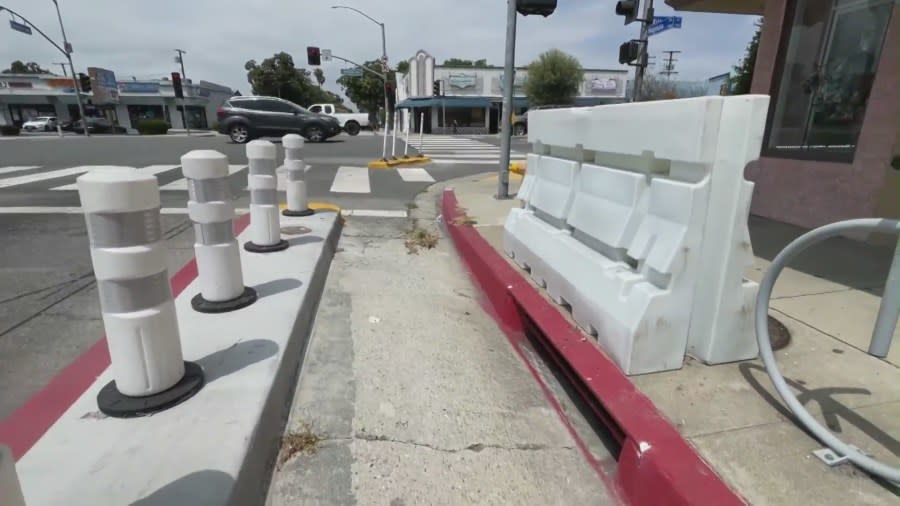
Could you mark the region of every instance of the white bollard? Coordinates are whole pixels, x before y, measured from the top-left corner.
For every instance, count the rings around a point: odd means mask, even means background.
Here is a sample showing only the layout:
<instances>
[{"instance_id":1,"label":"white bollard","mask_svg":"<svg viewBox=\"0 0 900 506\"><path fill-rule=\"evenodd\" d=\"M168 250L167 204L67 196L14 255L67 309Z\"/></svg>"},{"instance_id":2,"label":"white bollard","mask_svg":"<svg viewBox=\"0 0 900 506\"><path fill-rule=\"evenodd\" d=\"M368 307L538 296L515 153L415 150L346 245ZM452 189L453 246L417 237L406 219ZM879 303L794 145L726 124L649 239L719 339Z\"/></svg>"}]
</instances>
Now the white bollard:
<instances>
[{"instance_id":1,"label":"white bollard","mask_svg":"<svg viewBox=\"0 0 900 506\"><path fill-rule=\"evenodd\" d=\"M280 238L280 226L278 209L276 164L277 150L274 144L268 141L254 140L247 144L246 152L249 166L248 184L251 194L250 212L251 218L250 233L252 239L243 246L248 252L264 253L280 251L288 248L290 244Z\"/></svg>"},{"instance_id":2,"label":"white bollard","mask_svg":"<svg viewBox=\"0 0 900 506\"><path fill-rule=\"evenodd\" d=\"M391 156L392 159L396 159L396 148L397 134L397 130L399 123L399 118L396 111L394 115L393 126L393 130Z\"/></svg>"},{"instance_id":3,"label":"white bollard","mask_svg":"<svg viewBox=\"0 0 900 506\"><path fill-rule=\"evenodd\" d=\"M287 170L287 207L281 214L293 217L313 215L315 211L308 207L308 197L305 179L306 165L302 157L302 152L304 145L304 139L298 134L287 134L282 139L282 144L285 150L285 166Z\"/></svg>"},{"instance_id":4,"label":"white bollard","mask_svg":"<svg viewBox=\"0 0 900 506\"><path fill-rule=\"evenodd\" d=\"M181 157L182 172L188 183L188 210L190 218L194 224L195 240L194 246L201 292L192 299L192 307L197 311L207 313L218 313L236 310L248 306L257 300L257 294L253 289L245 287L243 283L239 247L233 231L234 212L229 183L228 159L225 155L213 150L194 150Z\"/></svg>"},{"instance_id":5,"label":"white bollard","mask_svg":"<svg viewBox=\"0 0 900 506\"><path fill-rule=\"evenodd\" d=\"M202 370L197 365L183 362L179 331L167 268L167 252L163 242L160 220L160 197L156 176L139 174L134 168L118 167L113 169L92 171L76 179L86 220L94 272L96 278L103 321L106 332L114 379L101 390L97 398L100 410L110 416L126 418L145 415L171 407L192 396L203 384Z\"/></svg>"},{"instance_id":6,"label":"white bollard","mask_svg":"<svg viewBox=\"0 0 900 506\"><path fill-rule=\"evenodd\" d=\"M20 483L16 472L14 459L12 453L8 447L0 445L0 505L5 506L25 506L25 502Z\"/></svg>"}]
</instances>

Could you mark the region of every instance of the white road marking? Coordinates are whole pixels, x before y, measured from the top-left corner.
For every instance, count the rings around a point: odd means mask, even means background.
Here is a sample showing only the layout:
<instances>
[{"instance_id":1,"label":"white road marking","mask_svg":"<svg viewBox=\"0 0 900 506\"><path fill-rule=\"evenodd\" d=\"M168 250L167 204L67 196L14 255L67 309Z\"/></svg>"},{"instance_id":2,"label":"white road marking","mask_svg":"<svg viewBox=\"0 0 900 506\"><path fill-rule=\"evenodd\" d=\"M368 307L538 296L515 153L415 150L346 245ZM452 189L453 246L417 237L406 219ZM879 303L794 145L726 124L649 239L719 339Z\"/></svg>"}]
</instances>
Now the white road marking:
<instances>
[{"instance_id":1,"label":"white road marking","mask_svg":"<svg viewBox=\"0 0 900 506\"><path fill-rule=\"evenodd\" d=\"M109 166L81 166L69 168L54 170L40 173L0 179L0 188L4 188L32 183L40 181L59 178L87 172L93 169L103 167L105 168Z\"/></svg>"},{"instance_id":2,"label":"white road marking","mask_svg":"<svg viewBox=\"0 0 900 506\"><path fill-rule=\"evenodd\" d=\"M344 216L367 217L392 218L405 218L409 215L407 211L395 210L342 210L341 212Z\"/></svg>"},{"instance_id":3,"label":"white road marking","mask_svg":"<svg viewBox=\"0 0 900 506\"><path fill-rule=\"evenodd\" d=\"M365 167L356 167L342 166L338 169L329 192L340 193L371 193L369 177L369 169Z\"/></svg>"},{"instance_id":4,"label":"white road marking","mask_svg":"<svg viewBox=\"0 0 900 506\"><path fill-rule=\"evenodd\" d=\"M0 207L0 215L7 214L83 214L82 207L66 206L50 206L46 207L36 206L23 206L21 207ZM409 215L407 211L399 210L381 210L351 209L342 209L341 213L346 216L392 218L405 218ZM160 208L160 215L188 215L188 208ZM241 215L249 213L249 209L244 208L235 208L236 215Z\"/></svg>"},{"instance_id":5,"label":"white road marking","mask_svg":"<svg viewBox=\"0 0 900 506\"><path fill-rule=\"evenodd\" d=\"M162 191L187 191L187 181L185 178L181 178L159 188ZM229 165L229 175L232 175L245 169L248 165L241 165Z\"/></svg>"},{"instance_id":6,"label":"white road marking","mask_svg":"<svg viewBox=\"0 0 900 506\"><path fill-rule=\"evenodd\" d=\"M137 170L142 174L155 175L181 167L178 165L151 165ZM62 191L77 190L77 183L73 183L67 185L51 188L51 190L58 191Z\"/></svg>"},{"instance_id":7,"label":"white road marking","mask_svg":"<svg viewBox=\"0 0 900 506\"><path fill-rule=\"evenodd\" d=\"M0 167L0 174L30 170L39 168L42 166L9 166L5 167Z\"/></svg>"},{"instance_id":8,"label":"white road marking","mask_svg":"<svg viewBox=\"0 0 900 506\"><path fill-rule=\"evenodd\" d=\"M401 178L406 182L435 182L434 178L423 168L398 168L397 171Z\"/></svg>"},{"instance_id":9,"label":"white road marking","mask_svg":"<svg viewBox=\"0 0 900 506\"><path fill-rule=\"evenodd\" d=\"M430 160L434 163L443 164L495 164L495 165L499 163L499 158L491 159L457 159L437 158L433 158ZM518 158L512 157L510 161L519 161L526 160L526 158Z\"/></svg>"}]
</instances>

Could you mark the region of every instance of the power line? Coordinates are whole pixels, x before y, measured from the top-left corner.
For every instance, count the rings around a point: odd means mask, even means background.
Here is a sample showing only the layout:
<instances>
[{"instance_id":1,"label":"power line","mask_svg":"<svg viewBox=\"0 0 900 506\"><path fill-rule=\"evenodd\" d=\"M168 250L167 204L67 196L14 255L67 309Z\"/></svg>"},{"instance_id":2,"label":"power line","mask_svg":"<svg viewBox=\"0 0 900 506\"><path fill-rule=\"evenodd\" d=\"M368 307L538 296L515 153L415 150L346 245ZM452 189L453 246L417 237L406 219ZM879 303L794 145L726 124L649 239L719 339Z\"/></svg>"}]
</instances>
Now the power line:
<instances>
[{"instance_id":1,"label":"power line","mask_svg":"<svg viewBox=\"0 0 900 506\"><path fill-rule=\"evenodd\" d=\"M667 50L669 51L661 51L667 55L663 68L658 74L665 75L668 80L672 75L678 74L678 72L674 70L675 68L675 64L678 60L674 58L674 55L682 53L680 51Z\"/></svg>"}]
</instances>

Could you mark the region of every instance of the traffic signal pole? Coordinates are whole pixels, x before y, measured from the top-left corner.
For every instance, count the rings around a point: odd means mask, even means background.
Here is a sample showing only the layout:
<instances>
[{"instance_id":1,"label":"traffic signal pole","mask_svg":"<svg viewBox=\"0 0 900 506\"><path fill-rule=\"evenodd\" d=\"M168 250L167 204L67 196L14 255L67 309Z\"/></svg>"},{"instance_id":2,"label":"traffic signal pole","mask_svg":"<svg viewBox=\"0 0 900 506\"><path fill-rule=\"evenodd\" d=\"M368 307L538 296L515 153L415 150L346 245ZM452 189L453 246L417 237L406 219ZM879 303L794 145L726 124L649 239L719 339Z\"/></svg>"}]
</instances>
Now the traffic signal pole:
<instances>
[{"instance_id":1,"label":"traffic signal pole","mask_svg":"<svg viewBox=\"0 0 900 506\"><path fill-rule=\"evenodd\" d=\"M191 134L188 119L187 121L187 116L186 105L187 107L186 97L182 91L182 117L183 123L185 127L187 135L190 136ZM179 49L174 49L178 54L178 61L181 67L182 87L183 88L187 81L183 59L183 55L186 51Z\"/></svg>"},{"instance_id":2,"label":"traffic signal pole","mask_svg":"<svg viewBox=\"0 0 900 506\"><path fill-rule=\"evenodd\" d=\"M631 101L635 102L640 101L643 82L648 61L648 50L649 28L653 21L654 10L653 7L653 0L645 0L641 23L640 42L641 49L639 59L635 71L634 88Z\"/></svg>"},{"instance_id":3,"label":"traffic signal pole","mask_svg":"<svg viewBox=\"0 0 900 506\"><path fill-rule=\"evenodd\" d=\"M59 6L57 0L53 0L57 13L62 35L64 52L68 60L69 65L72 70L77 104L82 122L83 132L86 137L90 136L87 125L87 122L84 113L84 109L81 97L81 91L75 75L75 69L71 55L71 47L67 40Z\"/></svg>"},{"instance_id":4,"label":"traffic signal pole","mask_svg":"<svg viewBox=\"0 0 900 506\"><path fill-rule=\"evenodd\" d=\"M498 169L498 183L496 199L509 199L509 169L512 125L511 123L513 96L516 28L517 18L516 0L507 0L508 4L505 58L503 84L503 96L501 116L501 136L500 165Z\"/></svg>"}]
</instances>

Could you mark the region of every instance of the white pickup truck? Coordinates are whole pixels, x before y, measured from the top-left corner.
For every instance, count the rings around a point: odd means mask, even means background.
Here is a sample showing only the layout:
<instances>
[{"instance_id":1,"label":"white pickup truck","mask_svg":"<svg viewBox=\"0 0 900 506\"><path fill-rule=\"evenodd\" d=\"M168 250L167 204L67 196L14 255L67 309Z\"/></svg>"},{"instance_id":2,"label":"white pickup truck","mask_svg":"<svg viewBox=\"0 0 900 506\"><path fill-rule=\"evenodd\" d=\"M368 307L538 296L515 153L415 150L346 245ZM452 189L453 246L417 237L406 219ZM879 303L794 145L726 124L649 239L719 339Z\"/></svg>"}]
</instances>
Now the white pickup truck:
<instances>
[{"instance_id":1,"label":"white pickup truck","mask_svg":"<svg viewBox=\"0 0 900 506\"><path fill-rule=\"evenodd\" d=\"M369 127L369 121L368 114L364 113L338 113L333 104L313 104L308 108L310 112L323 114L335 117L339 121L341 126L349 135L354 136L358 135L362 127Z\"/></svg>"}]
</instances>

